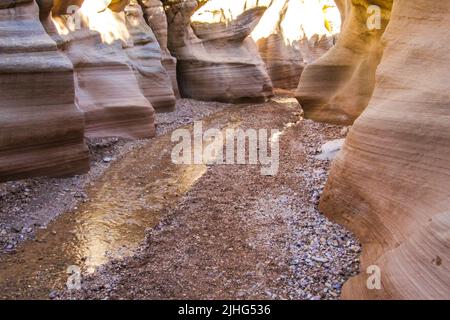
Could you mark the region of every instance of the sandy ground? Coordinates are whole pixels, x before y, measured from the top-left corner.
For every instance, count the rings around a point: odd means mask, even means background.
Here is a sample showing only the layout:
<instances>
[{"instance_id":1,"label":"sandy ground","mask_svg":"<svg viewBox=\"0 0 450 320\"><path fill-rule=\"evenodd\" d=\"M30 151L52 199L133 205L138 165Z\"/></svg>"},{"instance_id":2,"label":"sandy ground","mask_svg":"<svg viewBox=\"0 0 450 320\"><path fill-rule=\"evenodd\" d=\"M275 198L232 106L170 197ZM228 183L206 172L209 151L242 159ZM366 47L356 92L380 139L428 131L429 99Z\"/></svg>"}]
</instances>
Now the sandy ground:
<instances>
[{"instance_id":1,"label":"sandy ground","mask_svg":"<svg viewBox=\"0 0 450 320\"><path fill-rule=\"evenodd\" d=\"M178 127L202 118L208 119L208 126L222 129L232 122L242 128L278 128L283 130L280 140L280 166L278 174L271 176L261 176L259 165L208 165L192 186L164 202L158 210L159 223L147 229L145 240L131 257L110 260L88 276L83 275L82 290L51 290L46 296L55 299L305 299L339 299L342 283L358 272L360 246L351 233L330 221L318 211L317 205L331 162L316 159L319 149L325 142L343 137L345 133L341 127L316 123L301 118L301 110L293 99L277 98L265 104L236 106L182 99L174 113L158 114L158 135L166 134ZM19 243L27 238L32 238L36 227L43 227L62 213L71 212L75 217L96 207L94 202L105 198L108 203L115 194L119 198L130 189L130 181L145 185L153 176L154 165L143 161L155 143L164 144L165 140L149 141L130 142L117 139L104 139L90 142L93 168L89 174L69 179L33 179L0 185L1 206L0 217L2 246L10 258L0 261L0 274L10 274L18 263L27 263L27 248L36 255L40 244ZM130 205L126 199L113 201L108 208L112 211L134 211L138 205L140 214L145 213L153 197L141 197L140 192L161 192L153 186L147 189L131 185L138 201ZM10 294L18 286L28 287L27 278L20 279L21 274L13 274L8 281L0 281L0 287L5 297L20 297L23 291ZM36 272L29 275L34 278L55 261L51 258L46 262L37 257ZM49 241L42 255L61 255ZM67 239L60 226L56 237ZM104 192L110 192L109 197L102 197ZM166 190L159 195L165 198Z\"/></svg>"}]
</instances>

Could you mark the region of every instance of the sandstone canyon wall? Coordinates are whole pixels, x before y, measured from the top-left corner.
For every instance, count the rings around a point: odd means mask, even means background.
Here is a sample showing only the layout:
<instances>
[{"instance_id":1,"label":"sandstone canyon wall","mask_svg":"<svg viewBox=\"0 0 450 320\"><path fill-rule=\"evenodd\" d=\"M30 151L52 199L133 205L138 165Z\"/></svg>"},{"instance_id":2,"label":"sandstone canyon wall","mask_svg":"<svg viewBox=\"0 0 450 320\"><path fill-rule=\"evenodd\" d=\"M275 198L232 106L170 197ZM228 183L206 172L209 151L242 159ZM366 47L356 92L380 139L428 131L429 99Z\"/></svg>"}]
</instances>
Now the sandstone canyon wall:
<instances>
[{"instance_id":1,"label":"sandstone canyon wall","mask_svg":"<svg viewBox=\"0 0 450 320\"><path fill-rule=\"evenodd\" d=\"M334 44L337 34L340 30L340 14L334 2L329 0L273 0L258 25L252 33L252 38L256 41L261 56L265 63L273 84L274 88L292 90L297 88L301 74L306 65L310 64L327 52Z\"/></svg>"},{"instance_id":2,"label":"sandstone canyon wall","mask_svg":"<svg viewBox=\"0 0 450 320\"><path fill-rule=\"evenodd\" d=\"M191 16L195 13L198 6L197 0L168 0L164 1L169 27L168 46L173 55L177 58L177 72L179 88L182 96L203 100L238 102L246 100L263 100L272 95L272 84L263 62L258 53L256 45L249 36L252 31L265 11L265 7L254 7L231 19L224 16L213 16L214 20L191 20ZM207 10L209 4L220 6L220 2L213 0L199 10Z\"/></svg>"},{"instance_id":3,"label":"sandstone canyon wall","mask_svg":"<svg viewBox=\"0 0 450 320\"><path fill-rule=\"evenodd\" d=\"M79 26L72 26L71 16L63 15L53 17L61 37L64 41L63 53L71 60L75 70L75 79L76 101L80 108L85 112L86 126L85 135L91 137L120 136L126 138L144 138L151 137L155 134L154 119L154 111L152 106L142 93L128 57L122 49L122 41L129 41L129 33L126 27L125 15L123 11L116 12L109 7L110 1L85 0L80 10Z\"/></svg>"},{"instance_id":4,"label":"sandstone canyon wall","mask_svg":"<svg viewBox=\"0 0 450 320\"><path fill-rule=\"evenodd\" d=\"M136 0L131 0L129 5L125 8L126 18L126 26L129 32L131 44L125 49L128 55L136 72L143 94L152 104L155 109L159 111L171 111L175 106L175 96L171 78L166 70L163 66L163 57L161 48L155 35L150 27L144 18L143 12L141 7Z\"/></svg>"},{"instance_id":5,"label":"sandstone canyon wall","mask_svg":"<svg viewBox=\"0 0 450 320\"><path fill-rule=\"evenodd\" d=\"M342 151L334 163L320 206L323 211L355 232L363 244L361 274L347 282L343 289L343 298L416 299L450 299L450 91L448 62L450 58L450 1L395 0L391 18L383 39L386 45L383 57L377 71L376 86L368 107L356 121L349 134ZM379 266L381 273L381 290L371 290L365 285L369 275L365 272L369 266ZM320 66L315 69L317 80L323 80L322 73L328 68ZM336 72L341 72L338 68L331 68ZM311 68L309 76L313 76Z\"/></svg>"},{"instance_id":6,"label":"sandstone canyon wall","mask_svg":"<svg viewBox=\"0 0 450 320\"><path fill-rule=\"evenodd\" d=\"M0 171L0 180L42 175L57 176L81 173L87 171L89 165L87 148L84 143L84 119L83 114L74 103L73 67L69 60L58 51L56 44L46 33L39 20L39 12L36 3L31 0L14 1L0 0Z\"/></svg>"},{"instance_id":7,"label":"sandstone canyon wall","mask_svg":"<svg viewBox=\"0 0 450 320\"><path fill-rule=\"evenodd\" d=\"M302 74L296 95L305 112L306 117L319 121L347 125L352 124L365 108L370 100L375 84L375 72L383 53L383 46L380 39L388 22L393 0L338 0L336 2L340 9L344 18L341 35L335 46L323 56L312 64L306 67ZM368 29L367 22L374 14L370 9L372 5L377 5L380 9L380 26L372 29Z\"/></svg>"},{"instance_id":8,"label":"sandstone canyon wall","mask_svg":"<svg viewBox=\"0 0 450 320\"><path fill-rule=\"evenodd\" d=\"M180 97L178 86L176 71L176 60L170 53L168 47L168 25L166 16L161 0L138 0L144 13L144 17L148 25L150 26L156 37L160 46L162 57L162 64L169 74L172 82L172 87L176 98Z\"/></svg>"}]
</instances>

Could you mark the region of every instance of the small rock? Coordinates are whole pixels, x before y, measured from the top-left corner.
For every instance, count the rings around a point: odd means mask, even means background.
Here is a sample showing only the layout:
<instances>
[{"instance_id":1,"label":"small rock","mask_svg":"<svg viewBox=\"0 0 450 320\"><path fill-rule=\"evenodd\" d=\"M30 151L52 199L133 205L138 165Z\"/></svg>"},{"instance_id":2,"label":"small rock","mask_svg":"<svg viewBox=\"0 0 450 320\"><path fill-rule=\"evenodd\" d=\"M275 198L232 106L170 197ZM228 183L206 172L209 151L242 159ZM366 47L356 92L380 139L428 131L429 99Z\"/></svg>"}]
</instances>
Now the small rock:
<instances>
[{"instance_id":1,"label":"small rock","mask_svg":"<svg viewBox=\"0 0 450 320\"><path fill-rule=\"evenodd\" d=\"M334 289L336 290L340 290L341 288L341 284L337 283L336 282L333 286Z\"/></svg>"},{"instance_id":2,"label":"small rock","mask_svg":"<svg viewBox=\"0 0 450 320\"><path fill-rule=\"evenodd\" d=\"M328 262L329 260L326 258L324 258L312 256L311 259L317 262L324 263Z\"/></svg>"},{"instance_id":3,"label":"small rock","mask_svg":"<svg viewBox=\"0 0 450 320\"><path fill-rule=\"evenodd\" d=\"M23 227L22 225L15 225L13 226L12 227L12 231L17 232L15 233L20 233L22 231Z\"/></svg>"},{"instance_id":4,"label":"small rock","mask_svg":"<svg viewBox=\"0 0 450 320\"><path fill-rule=\"evenodd\" d=\"M347 126L343 128L340 133L342 134L340 135L347 135L349 133L351 126Z\"/></svg>"},{"instance_id":5,"label":"small rock","mask_svg":"<svg viewBox=\"0 0 450 320\"><path fill-rule=\"evenodd\" d=\"M332 241L329 241L329 244L335 247L338 247L339 245L338 241L334 240L330 240Z\"/></svg>"},{"instance_id":6,"label":"small rock","mask_svg":"<svg viewBox=\"0 0 450 320\"><path fill-rule=\"evenodd\" d=\"M341 149L344 143L345 139L335 139L337 140L333 140L329 141L323 145L322 145L320 154L316 156L317 159L322 160L333 160Z\"/></svg>"},{"instance_id":7,"label":"small rock","mask_svg":"<svg viewBox=\"0 0 450 320\"><path fill-rule=\"evenodd\" d=\"M241 290L240 289L237 293L237 297L241 298L245 296L245 292Z\"/></svg>"}]
</instances>

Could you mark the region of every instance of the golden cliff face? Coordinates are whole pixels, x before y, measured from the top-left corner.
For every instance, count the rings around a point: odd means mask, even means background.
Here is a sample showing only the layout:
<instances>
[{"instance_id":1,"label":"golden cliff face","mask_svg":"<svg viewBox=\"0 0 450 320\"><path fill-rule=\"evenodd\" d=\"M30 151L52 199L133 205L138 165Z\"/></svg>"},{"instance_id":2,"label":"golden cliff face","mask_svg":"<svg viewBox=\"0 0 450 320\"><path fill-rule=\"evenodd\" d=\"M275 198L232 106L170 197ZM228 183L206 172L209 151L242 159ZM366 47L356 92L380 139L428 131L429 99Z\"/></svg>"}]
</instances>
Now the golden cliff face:
<instances>
[{"instance_id":1,"label":"golden cliff face","mask_svg":"<svg viewBox=\"0 0 450 320\"><path fill-rule=\"evenodd\" d=\"M163 65L163 55L162 50L155 35L150 27L145 20L143 11L140 5L136 0L132 0L125 10L126 27L129 33L132 44L127 46L125 50L131 62L136 74L142 92L157 111L169 111L174 109L175 105L175 94L170 75Z\"/></svg>"},{"instance_id":2,"label":"golden cliff face","mask_svg":"<svg viewBox=\"0 0 450 320\"><path fill-rule=\"evenodd\" d=\"M333 45L340 30L341 19L339 11L333 0L279 0L247 1L235 0L225 1L211 0L202 3L201 7L195 11L191 18L192 24L209 24L216 25L221 23L229 24L244 12L258 6L267 8L252 30L250 36L257 45L259 54L264 62L274 88L292 90L297 88L301 73L306 65L310 64L329 50ZM236 32L230 28L228 32Z\"/></svg>"},{"instance_id":3,"label":"golden cliff face","mask_svg":"<svg viewBox=\"0 0 450 320\"><path fill-rule=\"evenodd\" d=\"M375 72L383 53L383 47L381 37L389 21L389 17L392 5L392 0L367 1L363 0L341 0L337 2L343 17L342 31L335 46L314 63L306 67L301 77L296 94L297 98L304 109L306 117L319 121L347 125L352 124L365 108L370 100L375 84ZM375 21L377 16L379 17L379 24ZM374 8L379 8L379 11L374 11Z\"/></svg>"},{"instance_id":4,"label":"golden cliff face","mask_svg":"<svg viewBox=\"0 0 450 320\"><path fill-rule=\"evenodd\" d=\"M265 13L258 25L252 33L252 37L258 45L259 52L265 63L269 74L273 82L274 88L292 90L297 88L301 74L304 68L326 53L334 44L340 30L341 20L340 13L334 2L329 0L274 0Z\"/></svg>"},{"instance_id":5,"label":"golden cliff face","mask_svg":"<svg viewBox=\"0 0 450 320\"><path fill-rule=\"evenodd\" d=\"M435 2L431 6L429 1L395 0L389 25L383 36L385 48L376 76L375 90L366 109L355 122L347 138L342 152L334 163L320 206L322 211L354 231L363 244L361 274L347 282L343 290L343 297L353 299L448 299L450 292L450 155L449 98L448 67L450 35L449 31L450 1ZM381 272L381 286L377 289L368 284L369 278L376 268Z\"/></svg>"}]
</instances>

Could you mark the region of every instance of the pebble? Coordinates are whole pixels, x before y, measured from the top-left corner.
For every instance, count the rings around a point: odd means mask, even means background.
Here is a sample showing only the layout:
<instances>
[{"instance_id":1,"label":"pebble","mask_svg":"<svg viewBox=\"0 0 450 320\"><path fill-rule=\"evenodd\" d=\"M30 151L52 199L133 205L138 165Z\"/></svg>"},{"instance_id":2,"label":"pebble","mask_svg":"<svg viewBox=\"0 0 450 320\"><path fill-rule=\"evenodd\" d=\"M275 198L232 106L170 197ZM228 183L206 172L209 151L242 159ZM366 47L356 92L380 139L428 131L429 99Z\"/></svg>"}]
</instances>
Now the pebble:
<instances>
[{"instance_id":1,"label":"pebble","mask_svg":"<svg viewBox=\"0 0 450 320\"><path fill-rule=\"evenodd\" d=\"M22 225L15 225L13 226L12 227L12 231L17 232L15 233L20 233L22 231L23 227Z\"/></svg>"},{"instance_id":2,"label":"pebble","mask_svg":"<svg viewBox=\"0 0 450 320\"><path fill-rule=\"evenodd\" d=\"M329 141L323 145L322 145L321 149L321 153L315 157L319 160L333 160L341 149L344 143L345 139L335 139L337 140L333 140Z\"/></svg>"},{"instance_id":3,"label":"pebble","mask_svg":"<svg viewBox=\"0 0 450 320\"><path fill-rule=\"evenodd\" d=\"M56 291L51 291L49 294L49 298L53 300L53 299L57 298L58 294L58 292Z\"/></svg>"},{"instance_id":4,"label":"pebble","mask_svg":"<svg viewBox=\"0 0 450 320\"><path fill-rule=\"evenodd\" d=\"M343 127L340 133L340 134L345 136L346 135L348 134L351 128L351 126L345 126L347 127Z\"/></svg>"},{"instance_id":5,"label":"pebble","mask_svg":"<svg viewBox=\"0 0 450 320\"><path fill-rule=\"evenodd\" d=\"M311 257L311 259L317 262L324 263L328 262L329 260L326 258L316 257L312 256L314 257Z\"/></svg>"}]
</instances>

